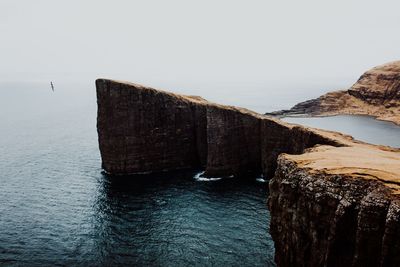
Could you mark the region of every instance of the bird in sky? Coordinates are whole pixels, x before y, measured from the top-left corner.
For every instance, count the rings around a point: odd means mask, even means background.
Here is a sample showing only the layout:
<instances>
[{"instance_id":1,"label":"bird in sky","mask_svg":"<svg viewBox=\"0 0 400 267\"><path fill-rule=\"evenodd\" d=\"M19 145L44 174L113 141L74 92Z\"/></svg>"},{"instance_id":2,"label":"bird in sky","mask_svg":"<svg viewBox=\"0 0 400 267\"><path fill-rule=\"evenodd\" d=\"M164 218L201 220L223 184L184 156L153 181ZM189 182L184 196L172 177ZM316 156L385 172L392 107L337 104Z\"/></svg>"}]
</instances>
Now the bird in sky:
<instances>
[{"instance_id":1,"label":"bird in sky","mask_svg":"<svg viewBox=\"0 0 400 267\"><path fill-rule=\"evenodd\" d=\"M54 86L52 82L50 82L52 91L54 92Z\"/></svg>"}]
</instances>

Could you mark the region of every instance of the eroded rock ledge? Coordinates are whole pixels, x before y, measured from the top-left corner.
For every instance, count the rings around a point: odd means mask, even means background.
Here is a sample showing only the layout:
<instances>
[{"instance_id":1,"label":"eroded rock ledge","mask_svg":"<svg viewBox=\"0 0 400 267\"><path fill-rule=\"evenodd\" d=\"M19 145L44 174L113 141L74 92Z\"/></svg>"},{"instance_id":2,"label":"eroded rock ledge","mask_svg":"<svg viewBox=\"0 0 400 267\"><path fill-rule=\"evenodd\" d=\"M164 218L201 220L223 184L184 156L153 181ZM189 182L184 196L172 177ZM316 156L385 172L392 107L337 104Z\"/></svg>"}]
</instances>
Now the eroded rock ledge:
<instances>
[{"instance_id":1,"label":"eroded rock ledge","mask_svg":"<svg viewBox=\"0 0 400 267\"><path fill-rule=\"evenodd\" d=\"M297 116L301 115L322 116L327 116L343 114L348 114L367 115L375 117L380 120L390 121L400 125L400 61L395 61L374 68L364 73L354 85L350 89L331 92L314 99L299 103L289 110L283 110L270 113L268 115L287 116Z\"/></svg>"},{"instance_id":2,"label":"eroded rock ledge","mask_svg":"<svg viewBox=\"0 0 400 267\"><path fill-rule=\"evenodd\" d=\"M207 176L237 176L261 173L271 179L269 203L271 214L271 232L276 248L276 262L282 266L400 266L400 176L400 150L381 146L375 146L355 141L350 137L337 133L308 128L285 123L244 109L211 103L199 97L178 95L135 84L101 79L96 82L98 103L98 135L103 167L108 173L118 175L190 168L204 168Z\"/></svg>"}]
</instances>

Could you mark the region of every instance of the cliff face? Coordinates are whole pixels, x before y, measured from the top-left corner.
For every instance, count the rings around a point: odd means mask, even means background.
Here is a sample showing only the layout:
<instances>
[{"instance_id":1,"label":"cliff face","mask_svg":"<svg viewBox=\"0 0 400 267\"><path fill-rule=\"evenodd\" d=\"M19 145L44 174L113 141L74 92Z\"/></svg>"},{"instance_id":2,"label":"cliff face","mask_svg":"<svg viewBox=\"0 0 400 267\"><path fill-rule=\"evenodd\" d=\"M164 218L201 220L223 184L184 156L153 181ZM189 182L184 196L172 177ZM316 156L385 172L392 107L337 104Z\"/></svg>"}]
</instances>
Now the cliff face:
<instances>
[{"instance_id":1,"label":"cliff face","mask_svg":"<svg viewBox=\"0 0 400 267\"><path fill-rule=\"evenodd\" d=\"M235 174L241 176L251 172L257 174L261 173L260 142L260 117L256 114L244 112L233 108L223 108L210 106L207 110L207 133L208 155L206 175L211 176L222 176L231 174Z\"/></svg>"},{"instance_id":2,"label":"cliff face","mask_svg":"<svg viewBox=\"0 0 400 267\"><path fill-rule=\"evenodd\" d=\"M308 115L317 116L345 114L357 114L374 116L381 120L385 120L400 124L400 61L397 61L376 67L364 73L354 85L349 90L337 91L328 93L316 99L309 100L298 104L289 110L285 110L269 113L269 115L287 116L298 115Z\"/></svg>"},{"instance_id":3,"label":"cliff face","mask_svg":"<svg viewBox=\"0 0 400 267\"><path fill-rule=\"evenodd\" d=\"M178 95L130 83L100 79L96 81L98 103L98 135L103 168L109 173L120 175L187 168L205 168L205 176L240 176L246 174L262 174L271 179L269 203L271 214L271 232L276 248L276 261L279 266L400 266L400 150L387 147L375 146L356 141L350 137L337 133L293 125L240 108L213 104L201 98Z\"/></svg>"},{"instance_id":4,"label":"cliff face","mask_svg":"<svg viewBox=\"0 0 400 267\"><path fill-rule=\"evenodd\" d=\"M382 105L388 108L400 106L400 61L397 61L373 68L373 69L364 73L354 85L348 91L349 94L372 105Z\"/></svg>"},{"instance_id":5,"label":"cliff face","mask_svg":"<svg viewBox=\"0 0 400 267\"><path fill-rule=\"evenodd\" d=\"M326 135L319 133L316 131L297 125L283 124L280 121L268 119L261 120L261 131L263 135L261 142L262 167L263 173L266 177L273 177L274 174L277 167L277 158L281 153L298 154L303 153L305 149L312 147L318 144L323 144L335 146L342 146L343 144L339 141Z\"/></svg>"},{"instance_id":6,"label":"cliff face","mask_svg":"<svg viewBox=\"0 0 400 267\"><path fill-rule=\"evenodd\" d=\"M276 167L276 159L281 152L300 153L305 149L318 143L329 144L335 144L330 139L316 134L311 130L299 126L295 127L263 116L254 112L241 108L218 105L197 97L179 95L146 87L140 85L109 80L100 79L96 81L98 104L98 120L97 124L103 168L110 174L119 175L180 169L185 168L205 168L205 176L241 176L249 174L259 174L265 169L265 175L272 176Z\"/></svg>"},{"instance_id":7,"label":"cliff face","mask_svg":"<svg viewBox=\"0 0 400 267\"><path fill-rule=\"evenodd\" d=\"M162 92L135 84L121 83L108 80L97 80L98 118L97 124L103 169L112 174L128 174L142 172L148 172L199 167L205 164L207 143L205 129L205 114L206 110L201 100L193 99Z\"/></svg>"},{"instance_id":8,"label":"cliff face","mask_svg":"<svg viewBox=\"0 0 400 267\"><path fill-rule=\"evenodd\" d=\"M269 207L271 212L271 233L275 242L276 252L276 261L279 266L400 266L400 199L399 195L400 189L399 165L400 155L399 150L391 150L387 148L379 148L356 144L348 147L334 147L322 146L314 148L302 155L288 155L284 154L279 157L277 170L274 177L270 183Z\"/></svg>"}]
</instances>

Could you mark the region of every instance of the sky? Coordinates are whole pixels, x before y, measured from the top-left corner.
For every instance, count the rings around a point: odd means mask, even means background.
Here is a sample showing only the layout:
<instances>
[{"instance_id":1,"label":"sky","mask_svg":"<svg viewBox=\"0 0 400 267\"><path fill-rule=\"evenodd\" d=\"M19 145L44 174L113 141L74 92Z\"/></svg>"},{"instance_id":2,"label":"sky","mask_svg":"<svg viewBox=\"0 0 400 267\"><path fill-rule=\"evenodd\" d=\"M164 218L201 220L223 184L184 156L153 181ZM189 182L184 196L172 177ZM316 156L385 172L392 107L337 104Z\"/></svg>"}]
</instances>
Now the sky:
<instances>
[{"instance_id":1,"label":"sky","mask_svg":"<svg viewBox=\"0 0 400 267\"><path fill-rule=\"evenodd\" d=\"M0 81L26 81L38 79L94 79L98 77L122 79L152 85L199 87L209 84L285 84L306 86L310 83L335 87L349 86L365 71L374 66L400 59L400 1L338 0L333 1L311 0L294 1L260 0L203 0L199 1L189 0L125 0L104 1L100 0L0 0Z\"/></svg>"}]
</instances>

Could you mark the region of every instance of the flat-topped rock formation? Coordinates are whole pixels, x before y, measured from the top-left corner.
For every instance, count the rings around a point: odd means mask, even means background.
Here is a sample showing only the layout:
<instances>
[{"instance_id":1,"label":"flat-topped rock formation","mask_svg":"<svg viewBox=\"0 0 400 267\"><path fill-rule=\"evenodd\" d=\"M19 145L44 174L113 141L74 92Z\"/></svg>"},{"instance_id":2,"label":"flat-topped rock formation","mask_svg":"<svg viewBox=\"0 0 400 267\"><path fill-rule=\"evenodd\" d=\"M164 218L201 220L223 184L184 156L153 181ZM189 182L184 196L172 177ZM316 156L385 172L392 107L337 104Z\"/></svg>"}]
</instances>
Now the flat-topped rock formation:
<instances>
[{"instance_id":1,"label":"flat-topped rock formation","mask_svg":"<svg viewBox=\"0 0 400 267\"><path fill-rule=\"evenodd\" d=\"M400 125L400 61L397 61L376 67L364 73L354 85L350 89L346 90L336 91L328 93L318 98L299 103L289 110L285 110L269 113L269 115L288 116L308 115L315 116L327 116L343 114L353 114L373 116L380 120L390 121Z\"/></svg>"},{"instance_id":2,"label":"flat-topped rock formation","mask_svg":"<svg viewBox=\"0 0 400 267\"><path fill-rule=\"evenodd\" d=\"M107 80L97 80L98 118L97 123L102 164L105 171L111 174L123 175L135 173L141 173L205 166L207 147L207 141L205 124L206 116L205 101L199 98L193 98L160 91L135 84L123 83Z\"/></svg>"},{"instance_id":3,"label":"flat-topped rock formation","mask_svg":"<svg viewBox=\"0 0 400 267\"><path fill-rule=\"evenodd\" d=\"M270 179L270 196L268 202L271 213L271 232L276 248L276 262L280 266L400 266L400 150L382 146L376 146L353 140L350 136L286 123L245 109L211 103L199 97L179 95L135 84L102 79L96 81L98 104L98 131L102 165L105 171L114 175L127 175L135 173L154 172L187 168L204 168L206 176L248 176L261 174Z\"/></svg>"},{"instance_id":4,"label":"flat-topped rock formation","mask_svg":"<svg viewBox=\"0 0 400 267\"><path fill-rule=\"evenodd\" d=\"M339 147L325 146L315 147L300 155L294 155L282 154L278 160L278 167L274 177L270 182L269 206L271 214L271 234L275 242L276 254L276 261L279 266L400 266L400 163L400 155L399 150L349 142L348 146Z\"/></svg>"},{"instance_id":5,"label":"flat-topped rock formation","mask_svg":"<svg viewBox=\"0 0 400 267\"><path fill-rule=\"evenodd\" d=\"M319 144L336 144L336 141L321 133L299 126L291 125L242 108L215 104L198 97L179 95L135 84L103 79L96 80L98 107L98 119L97 124L103 169L110 174L121 175L173 170L187 168L205 168L207 176L243 176L249 173L258 174L263 173L272 176L276 168L276 159L280 153L302 153L304 149Z\"/></svg>"}]
</instances>

